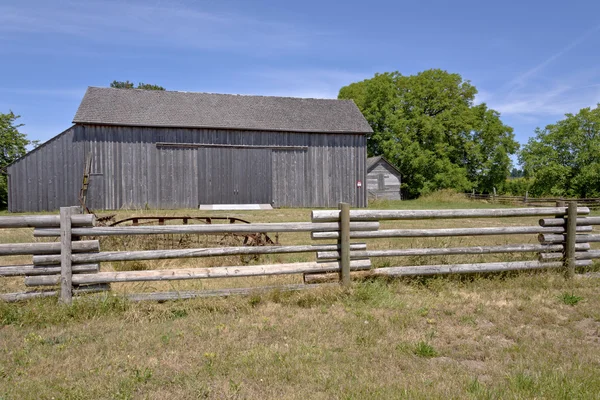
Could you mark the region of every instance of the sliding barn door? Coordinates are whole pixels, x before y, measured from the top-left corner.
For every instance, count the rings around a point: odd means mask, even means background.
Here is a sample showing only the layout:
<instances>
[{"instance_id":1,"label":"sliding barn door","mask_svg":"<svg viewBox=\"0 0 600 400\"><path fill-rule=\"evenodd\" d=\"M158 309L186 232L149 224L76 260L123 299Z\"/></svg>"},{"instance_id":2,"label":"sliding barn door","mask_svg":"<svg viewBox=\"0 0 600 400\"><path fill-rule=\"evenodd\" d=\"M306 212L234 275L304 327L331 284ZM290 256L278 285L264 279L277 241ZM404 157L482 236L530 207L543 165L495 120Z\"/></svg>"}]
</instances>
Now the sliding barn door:
<instances>
[{"instance_id":1,"label":"sliding barn door","mask_svg":"<svg viewBox=\"0 0 600 400\"><path fill-rule=\"evenodd\" d=\"M261 204L272 203L272 174L271 149L214 147L198 148L199 155L198 160L199 179L198 196L201 204Z\"/></svg>"}]
</instances>

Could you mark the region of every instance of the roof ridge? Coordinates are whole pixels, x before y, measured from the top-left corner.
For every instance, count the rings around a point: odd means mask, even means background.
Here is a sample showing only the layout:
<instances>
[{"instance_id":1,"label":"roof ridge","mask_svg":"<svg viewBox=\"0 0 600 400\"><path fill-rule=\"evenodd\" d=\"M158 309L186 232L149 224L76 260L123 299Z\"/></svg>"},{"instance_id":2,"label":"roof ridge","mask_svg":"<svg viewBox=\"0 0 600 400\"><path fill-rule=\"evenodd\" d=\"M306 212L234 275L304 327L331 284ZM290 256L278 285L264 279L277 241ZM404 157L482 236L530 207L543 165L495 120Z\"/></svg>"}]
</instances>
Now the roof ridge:
<instances>
[{"instance_id":1,"label":"roof ridge","mask_svg":"<svg viewBox=\"0 0 600 400\"><path fill-rule=\"evenodd\" d=\"M290 99L303 100L301 99L314 100L320 100L340 102L355 102L351 99L320 98L316 97L304 97L282 96L255 94L233 93L200 92L194 91L166 90L138 89L140 88L114 88L110 87L88 86L88 88L98 89L105 90L124 90L144 92L169 93L199 94L204 94L222 96L256 97L273 98Z\"/></svg>"}]
</instances>

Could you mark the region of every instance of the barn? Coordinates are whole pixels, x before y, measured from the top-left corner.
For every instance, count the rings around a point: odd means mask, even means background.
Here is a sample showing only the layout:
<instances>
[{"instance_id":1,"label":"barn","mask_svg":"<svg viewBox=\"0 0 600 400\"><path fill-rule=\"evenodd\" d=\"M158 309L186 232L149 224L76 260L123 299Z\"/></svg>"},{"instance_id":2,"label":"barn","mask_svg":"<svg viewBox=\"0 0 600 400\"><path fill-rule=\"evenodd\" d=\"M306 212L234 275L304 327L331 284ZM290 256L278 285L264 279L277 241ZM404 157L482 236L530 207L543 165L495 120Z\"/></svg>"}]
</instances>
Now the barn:
<instances>
[{"instance_id":1,"label":"barn","mask_svg":"<svg viewBox=\"0 0 600 400\"><path fill-rule=\"evenodd\" d=\"M84 175L89 178L87 205L90 209L196 208L204 204L270 204L276 207L334 207L342 200L358 207L366 206L366 189L359 184L366 178L366 136L373 131L352 100L315 99L88 87L71 127L8 166L9 210L13 212L57 210L60 206L77 205Z\"/></svg>"},{"instance_id":2,"label":"barn","mask_svg":"<svg viewBox=\"0 0 600 400\"><path fill-rule=\"evenodd\" d=\"M367 158L367 181L368 199L375 199L401 200L401 194L400 190L401 182L401 175L399 170L381 156Z\"/></svg>"}]
</instances>

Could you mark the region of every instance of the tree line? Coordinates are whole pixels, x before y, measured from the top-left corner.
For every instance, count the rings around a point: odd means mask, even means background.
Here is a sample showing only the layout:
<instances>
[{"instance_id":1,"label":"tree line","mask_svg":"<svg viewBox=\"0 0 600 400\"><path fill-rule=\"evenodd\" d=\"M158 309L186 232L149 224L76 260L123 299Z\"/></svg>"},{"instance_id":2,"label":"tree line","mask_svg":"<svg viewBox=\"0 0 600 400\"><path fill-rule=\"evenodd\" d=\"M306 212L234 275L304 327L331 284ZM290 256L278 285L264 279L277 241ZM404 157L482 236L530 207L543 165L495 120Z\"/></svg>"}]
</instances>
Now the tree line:
<instances>
[{"instance_id":1,"label":"tree line","mask_svg":"<svg viewBox=\"0 0 600 400\"><path fill-rule=\"evenodd\" d=\"M527 191L532 196L600 197L600 106L584 108L576 114L566 114L563 120L535 130L535 135L521 148L515 140L512 128L503 123L498 112L484 104L475 104L476 87L459 75L438 69L431 69L407 77L398 72L381 73L359 82L352 83L340 89L338 99L353 99L373 129L367 140L368 156L382 155L399 169L402 176L402 190L404 198L414 198L441 189L486 193L496 188L498 193L522 195ZM38 144L20 131L19 116L10 111L0 114L0 209L7 207L7 190L6 167L27 153L27 148ZM140 83L136 86L130 81L112 81L110 87L125 89L165 90L161 85ZM515 154L521 167L516 169L511 160Z\"/></svg>"},{"instance_id":2,"label":"tree line","mask_svg":"<svg viewBox=\"0 0 600 400\"><path fill-rule=\"evenodd\" d=\"M382 155L400 170L402 177L402 190L404 198L415 198L439 189L450 189L491 193L495 187L498 193L524 195L527 191L533 196L600 197L600 104L593 108L584 108L576 114L566 114L564 119L543 128L537 128L533 137L521 148L514 138L513 129L502 122L499 113L483 104L474 104L477 88L458 74L432 68L412 76L405 76L397 72L376 74L371 78L342 87L337 98L354 100L374 131L367 140L369 156ZM516 169L510 159L515 154L522 168Z\"/></svg>"}]
</instances>

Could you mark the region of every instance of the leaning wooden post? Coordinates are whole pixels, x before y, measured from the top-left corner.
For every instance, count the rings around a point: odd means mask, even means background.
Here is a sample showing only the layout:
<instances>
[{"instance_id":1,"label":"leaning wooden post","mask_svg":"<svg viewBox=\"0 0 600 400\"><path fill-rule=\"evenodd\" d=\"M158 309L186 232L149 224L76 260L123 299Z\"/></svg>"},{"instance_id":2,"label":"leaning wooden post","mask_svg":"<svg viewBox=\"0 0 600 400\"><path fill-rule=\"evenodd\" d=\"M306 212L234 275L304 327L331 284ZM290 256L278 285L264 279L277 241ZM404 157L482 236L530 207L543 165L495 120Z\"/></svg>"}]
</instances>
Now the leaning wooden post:
<instances>
[{"instance_id":1,"label":"leaning wooden post","mask_svg":"<svg viewBox=\"0 0 600 400\"><path fill-rule=\"evenodd\" d=\"M573 278L575 271L575 253L576 237L577 215L577 202L572 201L568 203L565 240L564 249L564 265L565 269L564 273L566 278Z\"/></svg>"},{"instance_id":2,"label":"leaning wooden post","mask_svg":"<svg viewBox=\"0 0 600 400\"><path fill-rule=\"evenodd\" d=\"M348 287L351 281L350 276L350 205L347 203L339 203L340 215L339 224L340 222L340 232L338 242L340 254L340 272L339 277L341 285Z\"/></svg>"},{"instance_id":3,"label":"leaning wooden post","mask_svg":"<svg viewBox=\"0 0 600 400\"><path fill-rule=\"evenodd\" d=\"M61 292L60 301L65 304L72 304L72 262L71 258L72 252L71 229L71 218L73 210L71 207L60 207L60 222L61 244Z\"/></svg>"}]
</instances>

